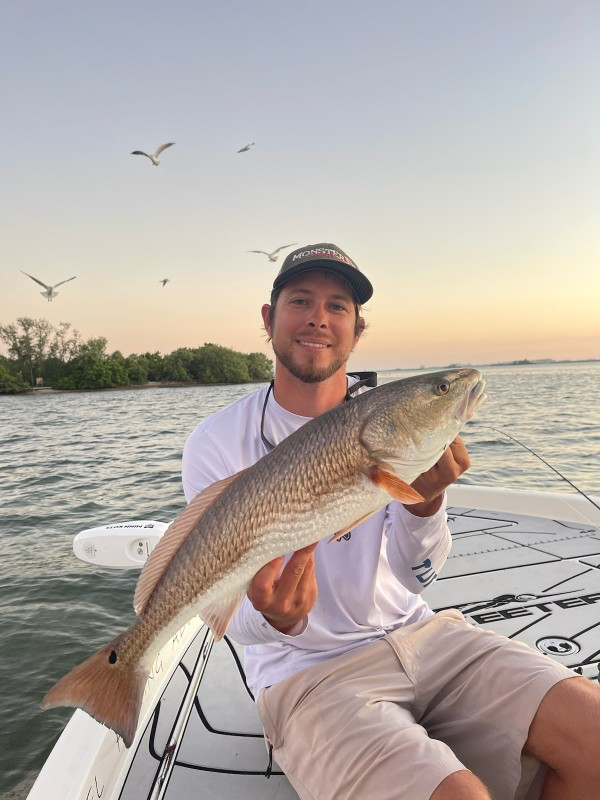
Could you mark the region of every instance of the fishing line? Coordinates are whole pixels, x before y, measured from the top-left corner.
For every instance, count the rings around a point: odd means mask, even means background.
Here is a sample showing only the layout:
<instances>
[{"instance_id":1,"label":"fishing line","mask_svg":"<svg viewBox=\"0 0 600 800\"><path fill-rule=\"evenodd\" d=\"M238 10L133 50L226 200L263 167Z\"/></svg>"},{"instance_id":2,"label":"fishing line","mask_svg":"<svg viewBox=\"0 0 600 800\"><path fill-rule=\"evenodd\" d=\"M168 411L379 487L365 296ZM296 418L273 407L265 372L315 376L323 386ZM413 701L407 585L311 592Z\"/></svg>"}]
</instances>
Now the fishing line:
<instances>
[{"instance_id":1,"label":"fishing line","mask_svg":"<svg viewBox=\"0 0 600 800\"><path fill-rule=\"evenodd\" d=\"M558 470L542 457L536 453L526 445L511 435L502 430L486 425L480 425L480 427L495 431L505 436L515 442L537 458L548 467L555 472L558 476L564 480L586 499L595 507L600 511L600 506L595 502L584 492Z\"/></svg>"}]
</instances>

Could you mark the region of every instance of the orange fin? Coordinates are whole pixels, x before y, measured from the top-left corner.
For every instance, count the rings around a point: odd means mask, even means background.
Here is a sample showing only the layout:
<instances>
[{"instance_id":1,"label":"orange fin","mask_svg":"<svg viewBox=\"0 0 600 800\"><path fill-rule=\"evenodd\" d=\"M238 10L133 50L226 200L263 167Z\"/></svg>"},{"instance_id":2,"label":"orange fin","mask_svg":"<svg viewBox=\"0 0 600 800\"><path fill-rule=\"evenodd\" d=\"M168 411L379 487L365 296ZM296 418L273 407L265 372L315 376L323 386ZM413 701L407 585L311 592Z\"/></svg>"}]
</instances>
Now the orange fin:
<instances>
[{"instance_id":1,"label":"orange fin","mask_svg":"<svg viewBox=\"0 0 600 800\"><path fill-rule=\"evenodd\" d=\"M209 606L200 613L202 621L208 625L213 633L215 640L219 641L224 635L232 619L240 605L245 595L245 590L230 601Z\"/></svg>"},{"instance_id":2,"label":"orange fin","mask_svg":"<svg viewBox=\"0 0 600 800\"><path fill-rule=\"evenodd\" d=\"M329 539L327 543L331 543L335 541L339 541L346 533L354 528L360 524L377 512L375 510L364 515L358 519L354 522L343 529L337 532Z\"/></svg>"},{"instance_id":3,"label":"orange fin","mask_svg":"<svg viewBox=\"0 0 600 800\"><path fill-rule=\"evenodd\" d=\"M242 472L238 472L234 475L213 483L200 492L188 506L183 510L169 527L167 531L150 555L144 566L136 587L133 604L135 612L139 615L143 612L151 595L167 569L175 553L206 511L222 493Z\"/></svg>"},{"instance_id":4,"label":"orange fin","mask_svg":"<svg viewBox=\"0 0 600 800\"><path fill-rule=\"evenodd\" d=\"M124 635L121 635L103 647L93 655L58 681L45 696L42 703L42 708L50 708L60 706L79 707L101 723L109 727L122 737L126 746L130 747L133 741L139 717L147 675L146 671L121 664L118 657L119 647Z\"/></svg>"},{"instance_id":5,"label":"orange fin","mask_svg":"<svg viewBox=\"0 0 600 800\"><path fill-rule=\"evenodd\" d=\"M374 466L371 470L369 476L372 482L395 499L405 504L412 504L424 501L423 497L407 483L392 473L378 466Z\"/></svg>"}]
</instances>

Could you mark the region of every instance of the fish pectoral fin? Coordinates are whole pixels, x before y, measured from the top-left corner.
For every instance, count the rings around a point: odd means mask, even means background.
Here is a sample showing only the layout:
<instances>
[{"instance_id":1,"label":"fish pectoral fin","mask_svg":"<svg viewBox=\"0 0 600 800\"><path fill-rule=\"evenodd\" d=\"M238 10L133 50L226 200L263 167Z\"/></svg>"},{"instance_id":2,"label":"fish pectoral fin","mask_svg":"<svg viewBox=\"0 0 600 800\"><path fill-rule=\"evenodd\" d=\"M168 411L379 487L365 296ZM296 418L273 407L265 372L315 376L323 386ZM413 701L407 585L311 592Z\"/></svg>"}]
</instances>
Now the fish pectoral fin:
<instances>
[{"instance_id":1,"label":"fish pectoral fin","mask_svg":"<svg viewBox=\"0 0 600 800\"><path fill-rule=\"evenodd\" d=\"M139 616L146 606L151 595L163 575L166 571L174 555L206 511L222 493L232 483L241 475L243 471L211 484L201 491L179 515L170 526L150 555L144 566L136 587L133 605L136 612Z\"/></svg>"},{"instance_id":2,"label":"fish pectoral fin","mask_svg":"<svg viewBox=\"0 0 600 800\"><path fill-rule=\"evenodd\" d=\"M424 501L424 497L404 481L389 471L378 466L374 466L369 473L370 480L377 486L385 491L395 499L405 504L412 504Z\"/></svg>"},{"instance_id":3,"label":"fish pectoral fin","mask_svg":"<svg viewBox=\"0 0 600 800\"><path fill-rule=\"evenodd\" d=\"M355 521L341 530L337 532L329 539L327 543L331 543L335 541L339 541L344 535L369 518L380 509L376 509L368 513L359 518Z\"/></svg>"},{"instance_id":4,"label":"fish pectoral fin","mask_svg":"<svg viewBox=\"0 0 600 800\"><path fill-rule=\"evenodd\" d=\"M212 632L216 641L222 639L232 619L239 607L245 595L245 590L228 602L215 604L207 607L201 612L200 616L203 622L208 625Z\"/></svg>"}]
</instances>

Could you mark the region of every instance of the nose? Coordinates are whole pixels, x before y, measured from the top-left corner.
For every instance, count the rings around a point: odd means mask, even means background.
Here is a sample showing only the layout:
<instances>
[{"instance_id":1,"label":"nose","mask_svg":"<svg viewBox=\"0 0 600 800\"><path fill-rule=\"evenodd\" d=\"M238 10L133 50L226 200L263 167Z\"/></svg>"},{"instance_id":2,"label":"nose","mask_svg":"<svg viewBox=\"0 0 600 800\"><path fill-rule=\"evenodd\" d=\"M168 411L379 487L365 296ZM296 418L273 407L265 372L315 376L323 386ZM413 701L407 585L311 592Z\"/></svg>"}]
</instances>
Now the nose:
<instances>
[{"instance_id":1,"label":"nose","mask_svg":"<svg viewBox=\"0 0 600 800\"><path fill-rule=\"evenodd\" d=\"M308 322L308 326L312 328L317 328L324 329L328 327L328 322L325 304L316 303L312 308Z\"/></svg>"}]
</instances>

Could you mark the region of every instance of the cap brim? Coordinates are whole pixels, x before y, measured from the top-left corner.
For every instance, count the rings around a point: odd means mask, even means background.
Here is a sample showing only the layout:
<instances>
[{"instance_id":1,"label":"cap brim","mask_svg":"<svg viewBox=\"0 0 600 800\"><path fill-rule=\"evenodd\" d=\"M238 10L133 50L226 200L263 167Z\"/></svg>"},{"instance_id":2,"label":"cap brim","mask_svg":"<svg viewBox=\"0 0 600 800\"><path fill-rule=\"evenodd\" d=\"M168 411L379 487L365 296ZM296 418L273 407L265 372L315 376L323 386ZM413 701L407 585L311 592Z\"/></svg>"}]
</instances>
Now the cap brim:
<instances>
[{"instance_id":1,"label":"cap brim","mask_svg":"<svg viewBox=\"0 0 600 800\"><path fill-rule=\"evenodd\" d=\"M295 267L291 267L277 276L273 284L273 289L278 289L292 278L302 273L315 270L322 270L332 272L344 278L351 287L356 298L361 306L373 296L373 288L370 282L358 269L351 267L339 262L328 259L323 261L313 260L309 263L299 264Z\"/></svg>"}]
</instances>

